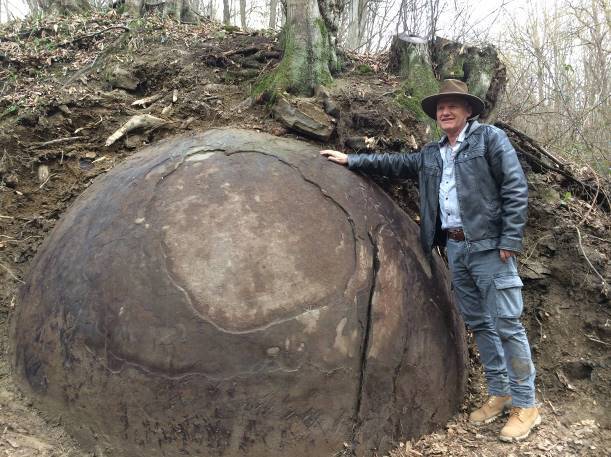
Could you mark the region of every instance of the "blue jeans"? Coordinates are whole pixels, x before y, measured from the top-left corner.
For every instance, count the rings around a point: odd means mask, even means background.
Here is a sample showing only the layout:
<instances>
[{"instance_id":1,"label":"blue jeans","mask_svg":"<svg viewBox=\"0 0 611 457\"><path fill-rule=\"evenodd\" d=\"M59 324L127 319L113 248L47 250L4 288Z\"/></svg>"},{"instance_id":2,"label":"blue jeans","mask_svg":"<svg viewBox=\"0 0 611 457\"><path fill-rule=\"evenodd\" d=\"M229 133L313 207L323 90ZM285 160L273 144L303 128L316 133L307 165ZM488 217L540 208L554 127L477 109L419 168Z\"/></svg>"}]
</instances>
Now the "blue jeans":
<instances>
[{"instance_id":1,"label":"blue jeans","mask_svg":"<svg viewBox=\"0 0 611 457\"><path fill-rule=\"evenodd\" d=\"M460 310L466 323L472 330L478 347L490 395L504 396L511 395L513 406L524 407L531 407L535 405L535 392L534 388L535 370L526 333L520 319L523 307L521 288L523 284L517 272L517 260L513 256L505 263L500 260L499 249L476 252L470 252L467 242L447 239L447 251L453 286Z\"/></svg>"}]
</instances>

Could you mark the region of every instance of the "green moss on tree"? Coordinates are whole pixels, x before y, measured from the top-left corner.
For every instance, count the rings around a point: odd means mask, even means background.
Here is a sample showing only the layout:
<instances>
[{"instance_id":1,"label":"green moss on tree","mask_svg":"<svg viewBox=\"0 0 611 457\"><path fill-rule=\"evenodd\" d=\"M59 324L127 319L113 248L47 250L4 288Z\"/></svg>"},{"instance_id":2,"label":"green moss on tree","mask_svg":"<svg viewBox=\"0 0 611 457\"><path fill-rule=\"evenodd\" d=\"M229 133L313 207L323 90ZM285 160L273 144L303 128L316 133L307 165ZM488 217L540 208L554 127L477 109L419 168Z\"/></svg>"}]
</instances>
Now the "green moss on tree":
<instances>
[{"instance_id":1,"label":"green moss on tree","mask_svg":"<svg viewBox=\"0 0 611 457\"><path fill-rule=\"evenodd\" d=\"M315 22L319 33L314 33L310 44L296 38L295 31L287 24L283 30L281 39L284 51L282 60L278 66L270 72L261 76L254 86L252 92L255 97L264 92L270 92L273 98L275 93L286 91L297 94L305 94L310 95L315 87L319 85L330 85L333 80L329 66L334 68L339 67L335 51L331 45L329 35L323 20L318 18Z\"/></svg>"},{"instance_id":2,"label":"green moss on tree","mask_svg":"<svg viewBox=\"0 0 611 457\"><path fill-rule=\"evenodd\" d=\"M434 49L433 53L438 66L437 66L436 70L440 80L451 78L456 79L464 80L465 75L464 64L467 56L467 52L462 44L455 42L444 40L442 40Z\"/></svg>"},{"instance_id":3,"label":"green moss on tree","mask_svg":"<svg viewBox=\"0 0 611 457\"><path fill-rule=\"evenodd\" d=\"M440 75L440 79L458 79L462 80L464 77L464 69L465 55L456 55L448 58L444 73Z\"/></svg>"},{"instance_id":4,"label":"green moss on tree","mask_svg":"<svg viewBox=\"0 0 611 457\"><path fill-rule=\"evenodd\" d=\"M422 99L439 91L439 83L435 77L430 66L425 62L412 59L411 63L406 71L407 75L401 86L401 91L396 95L395 100L399 105L408 110L415 116L417 120L431 124L436 124L422 111L421 104Z\"/></svg>"},{"instance_id":5,"label":"green moss on tree","mask_svg":"<svg viewBox=\"0 0 611 457\"><path fill-rule=\"evenodd\" d=\"M296 55L298 52L295 42L295 38L293 33L288 26L285 26L281 36L281 41L283 45L283 56L282 60L276 68L270 72L262 75L253 87L253 95L258 95L267 91L273 93L280 92L287 90L291 87L291 82L294 78L292 69L295 65Z\"/></svg>"}]
</instances>

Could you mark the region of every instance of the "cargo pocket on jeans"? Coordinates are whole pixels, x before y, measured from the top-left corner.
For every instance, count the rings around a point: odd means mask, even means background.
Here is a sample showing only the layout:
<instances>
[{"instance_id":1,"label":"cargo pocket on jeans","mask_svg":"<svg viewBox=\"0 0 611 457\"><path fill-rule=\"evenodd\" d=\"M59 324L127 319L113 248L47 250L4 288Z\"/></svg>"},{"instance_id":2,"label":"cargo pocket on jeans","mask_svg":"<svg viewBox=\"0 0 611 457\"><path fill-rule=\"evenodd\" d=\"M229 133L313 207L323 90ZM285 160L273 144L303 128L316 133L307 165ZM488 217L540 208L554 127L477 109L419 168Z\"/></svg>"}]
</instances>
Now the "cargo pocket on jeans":
<instances>
[{"instance_id":1,"label":"cargo pocket on jeans","mask_svg":"<svg viewBox=\"0 0 611 457\"><path fill-rule=\"evenodd\" d=\"M495 276L493 279L495 290L496 317L516 318L521 316L523 308L522 294L521 291L523 284L520 278L516 273L511 275Z\"/></svg>"}]
</instances>

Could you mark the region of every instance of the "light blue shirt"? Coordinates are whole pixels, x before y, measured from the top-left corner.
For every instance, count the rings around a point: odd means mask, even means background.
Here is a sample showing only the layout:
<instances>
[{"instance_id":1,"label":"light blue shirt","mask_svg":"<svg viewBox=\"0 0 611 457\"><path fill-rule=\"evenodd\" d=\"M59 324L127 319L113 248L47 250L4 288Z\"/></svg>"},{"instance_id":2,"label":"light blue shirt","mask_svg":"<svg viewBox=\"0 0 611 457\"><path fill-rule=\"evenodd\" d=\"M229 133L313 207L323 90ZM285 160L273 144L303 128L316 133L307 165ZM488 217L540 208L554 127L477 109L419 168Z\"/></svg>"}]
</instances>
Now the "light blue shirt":
<instances>
[{"instance_id":1,"label":"light blue shirt","mask_svg":"<svg viewBox=\"0 0 611 457\"><path fill-rule=\"evenodd\" d=\"M439 201L441 225L443 229L462 227L462 222L460 214L460 210L456 188L455 171L454 163L455 155L463 142L469 123L467 123L460 133L454 146L451 146L446 135L439 141L440 147L440 152L443 162L443 167L442 178L439 193Z\"/></svg>"}]
</instances>

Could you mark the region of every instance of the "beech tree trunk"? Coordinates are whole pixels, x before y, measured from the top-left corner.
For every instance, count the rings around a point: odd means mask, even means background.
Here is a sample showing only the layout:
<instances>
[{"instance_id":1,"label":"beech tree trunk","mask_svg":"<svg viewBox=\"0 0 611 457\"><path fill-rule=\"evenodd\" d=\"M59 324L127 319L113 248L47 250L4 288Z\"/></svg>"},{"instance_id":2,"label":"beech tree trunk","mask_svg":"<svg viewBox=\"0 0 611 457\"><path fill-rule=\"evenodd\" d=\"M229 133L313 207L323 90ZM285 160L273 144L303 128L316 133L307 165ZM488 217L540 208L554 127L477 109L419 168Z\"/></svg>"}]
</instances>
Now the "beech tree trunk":
<instances>
[{"instance_id":1,"label":"beech tree trunk","mask_svg":"<svg viewBox=\"0 0 611 457\"><path fill-rule=\"evenodd\" d=\"M346 39L346 45L351 49L357 49L361 46L365 32L368 15L368 11L367 9L369 0L350 0L346 5L350 9L348 13L349 20Z\"/></svg>"},{"instance_id":2,"label":"beech tree trunk","mask_svg":"<svg viewBox=\"0 0 611 457\"><path fill-rule=\"evenodd\" d=\"M269 25L269 29L274 30L276 27L276 21L277 7L278 5L277 0L271 0L270 3L270 14Z\"/></svg>"},{"instance_id":3,"label":"beech tree trunk","mask_svg":"<svg viewBox=\"0 0 611 457\"><path fill-rule=\"evenodd\" d=\"M240 0L239 4L240 8L240 12L241 28L246 31L246 0Z\"/></svg>"},{"instance_id":4,"label":"beech tree trunk","mask_svg":"<svg viewBox=\"0 0 611 457\"><path fill-rule=\"evenodd\" d=\"M286 13L286 20L283 28L282 39L284 52L283 59L276 69L266 77L255 88L255 93L266 91L275 92L285 90L297 94L311 95L316 86L328 84L332 81L332 74L337 71L339 66L336 53L336 41L339 15L343 6L343 0L282 0Z\"/></svg>"},{"instance_id":5,"label":"beech tree trunk","mask_svg":"<svg viewBox=\"0 0 611 457\"><path fill-rule=\"evenodd\" d=\"M164 16L168 16L174 18L178 21L186 21L197 20L192 12L189 0L126 0L125 5L126 11L133 17L141 17L145 12L157 8Z\"/></svg>"},{"instance_id":6,"label":"beech tree trunk","mask_svg":"<svg viewBox=\"0 0 611 457\"><path fill-rule=\"evenodd\" d=\"M38 0L37 2L39 11L41 11L45 14L54 14L63 15L84 13L85 12L91 10L91 6L87 0Z\"/></svg>"},{"instance_id":7,"label":"beech tree trunk","mask_svg":"<svg viewBox=\"0 0 611 457\"><path fill-rule=\"evenodd\" d=\"M229 0L223 0L223 23L227 25L231 24L230 23L230 9Z\"/></svg>"}]
</instances>

